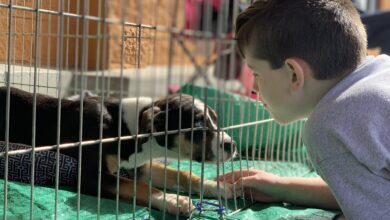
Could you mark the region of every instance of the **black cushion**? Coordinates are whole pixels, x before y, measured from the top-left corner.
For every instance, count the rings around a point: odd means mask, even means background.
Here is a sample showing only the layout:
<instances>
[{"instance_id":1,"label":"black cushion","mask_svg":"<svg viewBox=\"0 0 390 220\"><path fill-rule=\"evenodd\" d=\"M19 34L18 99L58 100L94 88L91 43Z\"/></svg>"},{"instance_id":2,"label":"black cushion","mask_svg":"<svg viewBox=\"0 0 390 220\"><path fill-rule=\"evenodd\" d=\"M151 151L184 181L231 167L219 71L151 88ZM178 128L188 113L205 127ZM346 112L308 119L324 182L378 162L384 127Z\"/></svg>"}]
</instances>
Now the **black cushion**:
<instances>
[{"instance_id":1,"label":"black cushion","mask_svg":"<svg viewBox=\"0 0 390 220\"><path fill-rule=\"evenodd\" d=\"M56 158L57 152L51 151L44 151L40 152L35 152L35 171L34 184L47 185L53 186L55 185L56 169ZM8 180L27 183L31 183L31 172L32 156L30 151L28 153L9 156L8 167ZM71 186L75 184L77 179L77 171L78 163L76 159L64 154L59 154L59 184L63 186ZM9 150L28 149L32 147L27 145L10 143L9 146ZM0 178L4 178L4 171L5 157L0 157ZM0 140L0 152L4 152L6 148L6 143Z\"/></svg>"}]
</instances>

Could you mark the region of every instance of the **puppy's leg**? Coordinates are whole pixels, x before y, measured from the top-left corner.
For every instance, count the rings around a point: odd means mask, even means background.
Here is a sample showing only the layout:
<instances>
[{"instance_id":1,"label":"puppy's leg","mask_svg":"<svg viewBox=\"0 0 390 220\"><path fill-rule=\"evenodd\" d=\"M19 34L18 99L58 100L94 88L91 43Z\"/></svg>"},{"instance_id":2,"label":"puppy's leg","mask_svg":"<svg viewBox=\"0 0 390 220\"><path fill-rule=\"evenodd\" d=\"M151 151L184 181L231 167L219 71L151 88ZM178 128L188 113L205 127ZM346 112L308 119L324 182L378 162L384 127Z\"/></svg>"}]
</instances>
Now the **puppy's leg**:
<instances>
[{"instance_id":1,"label":"puppy's leg","mask_svg":"<svg viewBox=\"0 0 390 220\"><path fill-rule=\"evenodd\" d=\"M142 176L140 176L139 180L147 182L149 181L150 174L152 174L152 182L153 186L156 186L162 188L164 187L164 176L165 172L164 169L164 165L157 163L152 162L152 166L150 166L148 162L142 169ZM178 200L179 207L187 207L187 212L190 213L195 207L192 202L191 198L173 193L165 193L165 199L167 210L176 210L176 201ZM173 191L177 185L175 181L178 173L178 171L167 167L167 180L166 184L166 188ZM161 201L161 207L164 203L164 195L157 195L156 199ZM183 173L179 173L181 175L185 175L184 171ZM183 179L188 179L187 177Z\"/></svg>"},{"instance_id":2,"label":"puppy's leg","mask_svg":"<svg viewBox=\"0 0 390 220\"><path fill-rule=\"evenodd\" d=\"M170 167L166 167L162 164L153 161L151 166L148 164L144 166L143 171L144 175L142 176L142 180L147 181L151 175L153 185L162 188L164 187L164 181L165 169L166 171L166 187L171 190L177 189L178 187L185 192L189 192L191 184L191 191L199 193L201 188L201 178L193 173L191 176L189 171L179 171ZM218 185L216 181L204 179L203 195L207 197L218 197ZM225 183L220 182L220 191L221 195L226 195L226 198L233 198L233 189L231 184ZM176 181L179 174L179 183Z\"/></svg>"},{"instance_id":3,"label":"puppy's leg","mask_svg":"<svg viewBox=\"0 0 390 220\"><path fill-rule=\"evenodd\" d=\"M119 197L126 201L132 202L135 195L137 204L148 205L149 198L151 198L151 206L156 209L163 210L164 208L164 193L160 190L155 188L151 188L151 191L149 191L149 185L141 181L134 181L130 179L119 177ZM166 194L165 198L166 206L166 211L171 214L176 216L176 212L177 206L179 209L179 214L185 216L189 216L190 211L194 209L193 205L188 200L183 198L179 198L179 203L177 203L176 194ZM116 199L117 189L116 185L117 181L117 177L113 175L109 174L102 174L101 182L102 190L102 196L107 198ZM92 194L96 195L97 189L97 182L85 180L82 185L83 186L82 191L83 193ZM136 189L134 192L134 183ZM151 192L151 197L148 193Z\"/></svg>"}]
</instances>

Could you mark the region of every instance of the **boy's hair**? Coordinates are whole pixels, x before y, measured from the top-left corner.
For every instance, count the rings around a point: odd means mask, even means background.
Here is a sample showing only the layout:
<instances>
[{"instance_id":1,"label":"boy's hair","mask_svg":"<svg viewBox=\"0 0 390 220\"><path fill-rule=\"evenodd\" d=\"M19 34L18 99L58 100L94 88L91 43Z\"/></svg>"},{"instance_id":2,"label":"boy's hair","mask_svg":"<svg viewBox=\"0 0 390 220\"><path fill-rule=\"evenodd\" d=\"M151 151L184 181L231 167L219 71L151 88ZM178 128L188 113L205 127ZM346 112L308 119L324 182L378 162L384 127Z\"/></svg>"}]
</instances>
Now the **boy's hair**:
<instances>
[{"instance_id":1,"label":"boy's hair","mask_svg":"<svg viewBox=\"0 0 390 220\"><path fill-rule=\"evenodd\" d=\"M236 35L239 50L244 57L243 51L249 52L253 57L268 61L273 69L281 68L287 58L296 57L303 59L310 65L314 72L314 78L319 79L332 79L343 75L355 69L366 54L367 40L366 32L359 15L351 0L258 0L245 10L237 17L236 24Z\"/></svg>"}]
</instances>

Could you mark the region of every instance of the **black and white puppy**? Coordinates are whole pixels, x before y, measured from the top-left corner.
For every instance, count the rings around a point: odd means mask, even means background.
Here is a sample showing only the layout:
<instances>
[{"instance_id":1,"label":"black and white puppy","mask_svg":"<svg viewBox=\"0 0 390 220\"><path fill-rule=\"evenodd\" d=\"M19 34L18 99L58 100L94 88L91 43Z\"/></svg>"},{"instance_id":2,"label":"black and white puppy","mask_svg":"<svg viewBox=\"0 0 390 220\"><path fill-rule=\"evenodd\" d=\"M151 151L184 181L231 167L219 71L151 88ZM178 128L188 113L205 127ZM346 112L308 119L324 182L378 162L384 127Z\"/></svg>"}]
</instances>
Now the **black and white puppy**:
<instances>
[{"instance_id":1,"label":"black and white puppy","mask_svg":"<svg viewBox=\"0 0 390 220\"><path fill-rule=\"evenodd\" d=\"M151 135L140 138L121 140L121 149L118 153L118 141L102 143L102 159L99 158L99 144L87 146L82 146L82 155L80 159L79 147L63 148L61 152L77 159L82 166L81 175L81 192L85 194L98 195L98 184L99 162L101 160L101 196L108 198L115 198L118 189L121 199L131 201L135 194L133 185L136 184L136 199L138 204L148 204L150 195L152 207L162 210L164 202L164 192L154 187L149 195L149 176L154 186L160 188L164 186L164 175L166 174L166 185L170 190L179 187L184 191L189 191L190 184L192 192L200 192L201 178L186 171L178 171L153 161L150 163L151 158L162 158L167 153L168 157L173 158L190 159L200 162L211 162L218 163L231 159L236 153L236 144L226 132L217 133L217 116L215 112L199 100L187 95L172 95L153 101L149 98L126 98L121 101L110 98L104 99L102 107L100 97L85 93L83 100L83 115L80 129L80 96L61 100L61 120L58 126L58 99L46 95L36 94L36 106L35 143L37 147L53 145L57 144L57 128L60 128L60 143L70 143L79 141L80 131L82 131L82 140L99 140L101 126L103 138L119 137L119 127L121 136L128 136L132 134L150 134L154 132L170 131L194 127L207 129L196 129L189 132L180 133L176 132L155 136ZM0 140L5 140L5 121L9 122L9 142L32 145L33 107L33 94L11 87L10 96L10 117L6 120L6 103L7 89L3 87L0 91ZM178 206L181 215L187 215L194 208L190 199L185 196L180 196L177 202L177 194L167 194L165 196L166 208L169 213L175 214ZM204 197L214 197L218 195L217 182L209 180L204 180ZM119 190L116 186L118 165L129 173L130 178L120 177ZM230 186L219 184L226 189L227 197L233 197ZM181 180L177 184L178 174ZM120 103L123 107L120 113ZM103 118L101 123L101 113Z\"/></svg>"}]
</instances>

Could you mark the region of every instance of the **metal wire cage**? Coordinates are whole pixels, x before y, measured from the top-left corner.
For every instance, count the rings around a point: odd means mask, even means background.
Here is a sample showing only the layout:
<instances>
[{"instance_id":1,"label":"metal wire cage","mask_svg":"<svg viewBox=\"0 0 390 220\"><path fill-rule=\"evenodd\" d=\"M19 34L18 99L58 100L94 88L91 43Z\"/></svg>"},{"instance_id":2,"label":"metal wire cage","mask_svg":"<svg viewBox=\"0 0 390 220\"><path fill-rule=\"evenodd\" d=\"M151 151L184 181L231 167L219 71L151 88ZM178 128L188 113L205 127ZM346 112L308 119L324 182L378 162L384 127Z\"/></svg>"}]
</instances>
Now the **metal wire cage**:
<instances>
[{"instance_id":1,"label":"metal wire cage","mask_svg":"<svg viewBox=\"0 0 390 220\"><path fill-rule=\"evenodd\" d=\"M118 99L148 97L154 100L172 93L187 93L202 100L215 110L219 117L216 130L225 131L237 142L238 156L224 164L206 164L183 160L179 157L172 161L166 157L161 159L163 166L189 171L200 176L202 181L235 170L257 168L283 175L308 175L312 170L300 137L304 121L284 126L276 124L263 107L259 97L252 94L247 82L251 80L245 73L245 66L238 57L232 32L234 20L240 10L248 5L250 1L228 0L75 0L0 0L0 70L0 84L9 91L12 86L32 93L34 98L39 93L63 99L80 94L80 107L86 90L103 98L114 97ZM59 180L60 172L60 154L62 149L69 148L81 149L90 145L138 138L147 135L168 135L168 132L146 134L138 133L128 136L119 136L115 139L82 140L74 143L58 143L54 146L35 147L36 112L33 113L32 144L26 148L13 148L9 138L9 123L10 105L8 100L5 107L6 111L0 118L5 130L1 160L3 170L1 210L4 219L23 218L86 219L90 218L177 219L181 218L178 210L175 215L153 209L150 201L144 208L136 203L136 196L124 204L117 195L115 201L103 199L100 194L96 197L87 197L81 194L81 164L76 168L77 191L73 194L63 189ZM180 187L173 193L185 195L192 198L196 208L189 217L194 219L206 214L212 219L228 219L254 202L250 196L226 200L226 191L219 189L217 198L203 198L203 187L199 193L190 192L182 193ZM36 182L38 178L36 159L43 152L56 152L55 159L54 181L51 186L43 186ZM14 164L9 162L19 155L29 155L30 160L28 185L16 185L9 170ZM170 133L194 132L193 128L186 131L179 129ZM23 190L25 198L14 197ZM80 113L80 133L84 115ZM79 157L88 157L80 151ZM170 190L164 185L164 193ZM59 111L58 122L62 115ZM57 136L61 133L58 126Z\"/></svg>"}]
</instances>

